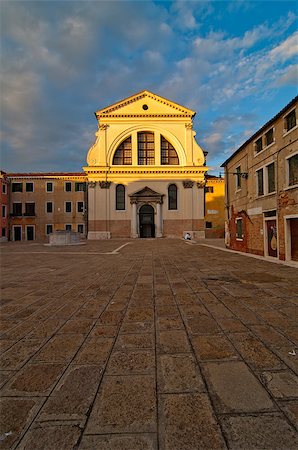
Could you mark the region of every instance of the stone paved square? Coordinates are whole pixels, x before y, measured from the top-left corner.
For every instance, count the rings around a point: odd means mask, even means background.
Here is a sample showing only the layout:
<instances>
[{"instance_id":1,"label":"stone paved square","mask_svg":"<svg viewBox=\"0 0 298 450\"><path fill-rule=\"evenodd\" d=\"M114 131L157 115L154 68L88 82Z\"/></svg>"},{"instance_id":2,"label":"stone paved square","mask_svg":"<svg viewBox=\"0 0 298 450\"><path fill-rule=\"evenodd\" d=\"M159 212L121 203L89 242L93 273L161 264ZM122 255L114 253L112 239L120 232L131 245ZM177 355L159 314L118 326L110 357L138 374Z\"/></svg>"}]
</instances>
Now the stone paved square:
<instances>
[{"instance_id":1,"label":"stone paved square","mask_svg":"<svg viewBox=\"0 0 298 450\"><path fill-rule=\"evenodd\" d=\"M49 450L204 450L227 449L285 450L297 448L298 384L297 312L298 304L298 272L296 268L260 260L193 242L189 244L179 239L155 239L119 240L89 242L79 247L46 247L40 244L10 242L2 245L2 280L0 312L0 378L1 384L0 447L4 449Z\"/></svg>"}]
</instances>

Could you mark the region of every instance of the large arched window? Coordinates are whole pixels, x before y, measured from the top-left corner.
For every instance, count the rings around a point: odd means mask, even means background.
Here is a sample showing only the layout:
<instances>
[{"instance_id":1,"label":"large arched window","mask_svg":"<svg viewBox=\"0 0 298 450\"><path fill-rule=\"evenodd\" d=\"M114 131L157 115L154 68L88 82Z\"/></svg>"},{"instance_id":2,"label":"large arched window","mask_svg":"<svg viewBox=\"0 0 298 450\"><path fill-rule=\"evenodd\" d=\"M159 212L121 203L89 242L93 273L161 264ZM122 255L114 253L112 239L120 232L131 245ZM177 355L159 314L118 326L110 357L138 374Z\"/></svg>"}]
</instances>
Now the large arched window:
<instances>
[{"instance_id":1,"label":"large arched window","mask_svg":"<svg viewBox=\"0 0 298 450\"><path fill-rule=\"evenodd\" d=\"M114 155L113 160L113 165L131 165L132 163L132 151L131 136L130 136L119 145Z\"/></svg>"},{"instance_id":2,"label":"large arched window","mask_svg":"<svg viewBox=\"0 0 298 450\"><path fill-rule=\"evenodd\" d=\"M138 164L141 165L154 165L155 163L154 142L154 133L150 132L141 132L139 133L138 134Z\"/></svg>"},{"instance_id":3,"label":"large arched window","mask_svg":"<svg viewBox=\"0 0 298 450\"><path fill-rule=\"evenodd\" d=\"M164 165L179 165L179 159L177 153L175 149L170 143L169 141L162 136L161 137L161 164Z\"/></svg>"},{"instance_id":4,"label":"large arched window","mask_svg":"<svg viewBox=\"0 0 298 450\"><path fill-rule=\"evenodd\" d=\"M170 184L168 187L168 209L171 210L177 210L177 186L174 184Z\"/></svg>"},{"instance_id":5,"label":"large arched window","mask_svg":"<svg viewBox=\"0 0 298 450\"><path fill-rule=\"evenodd\" d=\"M125 210L125 186L121 184L120 184L116 186L116 210Z\"/></svg>"}]
</instances>

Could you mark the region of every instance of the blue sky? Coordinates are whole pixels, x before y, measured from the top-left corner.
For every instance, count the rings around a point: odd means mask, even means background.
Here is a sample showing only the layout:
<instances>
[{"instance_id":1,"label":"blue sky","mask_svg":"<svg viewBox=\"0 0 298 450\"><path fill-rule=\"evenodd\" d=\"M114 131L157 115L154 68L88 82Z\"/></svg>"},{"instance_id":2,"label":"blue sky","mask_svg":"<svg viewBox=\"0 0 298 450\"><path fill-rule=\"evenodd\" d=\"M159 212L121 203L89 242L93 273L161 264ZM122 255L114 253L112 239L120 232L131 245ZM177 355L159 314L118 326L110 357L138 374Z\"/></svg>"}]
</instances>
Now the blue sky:
<instances>
[{"instance_id":1,"label":"blue sky","mask_svg":"<svg viewBox=\"0 0 298 450\"><path fill-rule=\"evenodd\" d=\"M194 123L198 143L209 153L207 163L217 174L220 165L254 132L288 103L297 93L297 64L298 42L296 1L190 1L186 0L168 1L91 1L1 0L1 169L7 171L80 171L85 162L88 149L93 142L97 126L93 112L139 91L146 89L197 111Z\"/></svg>"}]
</instances>

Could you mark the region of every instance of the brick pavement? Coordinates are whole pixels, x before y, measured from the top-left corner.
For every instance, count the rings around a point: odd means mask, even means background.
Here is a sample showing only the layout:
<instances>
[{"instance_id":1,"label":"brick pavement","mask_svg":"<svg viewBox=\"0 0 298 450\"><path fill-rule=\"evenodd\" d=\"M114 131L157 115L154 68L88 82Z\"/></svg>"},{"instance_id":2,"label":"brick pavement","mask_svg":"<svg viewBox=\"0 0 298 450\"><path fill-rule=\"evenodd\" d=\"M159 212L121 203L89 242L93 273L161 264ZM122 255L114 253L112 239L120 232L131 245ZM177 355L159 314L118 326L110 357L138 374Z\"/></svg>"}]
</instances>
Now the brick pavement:
<instances>
[{"instance_id":1,"label":"brick pavement","mask_svg":"<svg viewBox=\"0 0 298 450\"><path fill-rule=\"evenodd\" d=\"M91 242L79 247L46 247L39 244L9 243L2 245L2 276L0 360L1 402L0 448L31 450L133 450L292 449L297 448L298 385L297 380L298 360L297 338L298 273L297 269L197 245L189 245L181 240L135 240L113 253L127 241L112 240L101 242Z\"/></svg>"}]
</instances>

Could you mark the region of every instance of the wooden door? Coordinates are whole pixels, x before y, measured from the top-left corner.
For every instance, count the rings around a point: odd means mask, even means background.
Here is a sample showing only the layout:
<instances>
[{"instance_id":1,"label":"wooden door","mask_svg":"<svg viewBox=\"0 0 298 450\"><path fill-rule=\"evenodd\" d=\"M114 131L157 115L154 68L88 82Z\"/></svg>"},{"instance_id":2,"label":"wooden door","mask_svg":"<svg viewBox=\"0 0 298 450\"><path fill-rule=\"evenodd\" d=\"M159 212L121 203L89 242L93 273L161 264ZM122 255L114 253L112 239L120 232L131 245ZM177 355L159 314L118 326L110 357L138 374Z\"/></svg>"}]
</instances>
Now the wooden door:
<instances>
[{"instance_id":1,"label":"wooden door","mask_svg":"<svg viewBox=\"0 0 298 450\"><path fill-rule=\"evenodd\" d=\"M266 221L267 237L267 248L268 256L277 257L277 233L276 220L274 219L275 220L270 220Z\"/></svg>"},{"instance_id":2,"label":"wooden door","mask_svg":"<svg viewBox=\"0 0 298 450\"><path fill-rule=\"evenodd\" d=\"M291 259L295 261L298 261L298 218L294 218L290 219L290 225L291 243Z\"/></svg>"}]
</instances>

